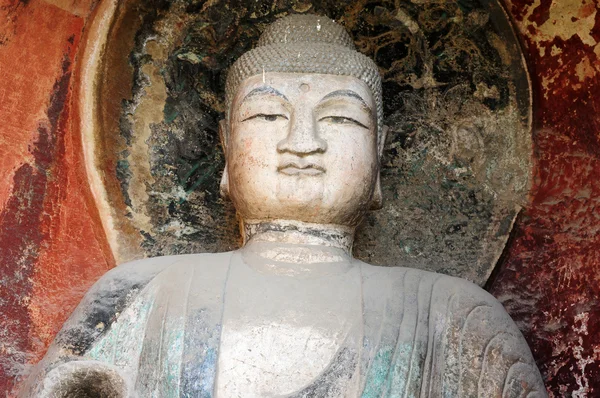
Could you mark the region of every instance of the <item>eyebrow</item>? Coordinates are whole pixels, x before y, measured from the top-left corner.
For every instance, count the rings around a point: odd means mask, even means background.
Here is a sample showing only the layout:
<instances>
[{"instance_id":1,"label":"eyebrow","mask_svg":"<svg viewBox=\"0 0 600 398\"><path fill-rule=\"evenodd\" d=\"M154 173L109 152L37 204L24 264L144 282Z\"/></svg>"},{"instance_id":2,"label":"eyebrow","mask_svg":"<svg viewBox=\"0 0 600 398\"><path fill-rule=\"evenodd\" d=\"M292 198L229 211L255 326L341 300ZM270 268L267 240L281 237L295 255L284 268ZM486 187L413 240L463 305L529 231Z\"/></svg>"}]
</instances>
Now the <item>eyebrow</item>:
<instances>
[{"instance_id":1,"label":"eyebrow","mask_svg":"<svg viewBox=\"0 0 600 398\"><path fill-rule=\"evenodd\" d=\"M262 86L257 88L256 88L251 91L243 98L241 102L243 102L252 97L269 94L267 95L274 95L279 97L283 99L288 102L289 102L289 100L284 94L272 87L268 86Z\"/></svg>"},{"instance_id":2,"label":"eyebrow","mask_svg":"<svg viewBox=\"0 0 600 398\"><path fill-rule=\"evenodd\" d=\"M359 100L364 107L370 111L368 112L372 112L371 108L366 102L359 94L352 90L337 90L328 94L322 98L320 102L323 102L334 97L348 97L353 98Z\"/></svg>"}]
</instances>

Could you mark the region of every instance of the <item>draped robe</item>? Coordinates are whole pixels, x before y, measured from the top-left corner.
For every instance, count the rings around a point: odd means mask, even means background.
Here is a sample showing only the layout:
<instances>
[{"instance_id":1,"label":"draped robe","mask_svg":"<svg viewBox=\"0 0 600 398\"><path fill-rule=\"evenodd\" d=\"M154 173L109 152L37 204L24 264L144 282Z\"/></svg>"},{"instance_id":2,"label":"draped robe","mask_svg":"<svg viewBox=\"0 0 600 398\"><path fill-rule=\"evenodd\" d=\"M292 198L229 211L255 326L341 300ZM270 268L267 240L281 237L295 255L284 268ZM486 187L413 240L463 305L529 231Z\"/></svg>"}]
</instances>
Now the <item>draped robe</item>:
<instances>
[{"instance_id":1,"label":"draped robe","mask_svg":"<svg viewBox=\"0 0 600 398\"><path fill-rule=\"evenodd\" d=\"M547 397L542 380L525 340L500 303L485 291L465 280L409 268L372 266L351 258L348 265L357 276L361 303L359 338L347 339L325 368L309 383L286 395L296 397L503 397ZM55 340L43 361L38 364L22 395L35 397L54 396L60 378L68 379L68 375L77 365L97 360L124 378L133 397L201 397L228 396L218 392L219 360L228 287L236 267L246 267L242 249L236 252L171 256L133 262L119 266L105 275L88 293Z\"/></svg>"}]
</instances>

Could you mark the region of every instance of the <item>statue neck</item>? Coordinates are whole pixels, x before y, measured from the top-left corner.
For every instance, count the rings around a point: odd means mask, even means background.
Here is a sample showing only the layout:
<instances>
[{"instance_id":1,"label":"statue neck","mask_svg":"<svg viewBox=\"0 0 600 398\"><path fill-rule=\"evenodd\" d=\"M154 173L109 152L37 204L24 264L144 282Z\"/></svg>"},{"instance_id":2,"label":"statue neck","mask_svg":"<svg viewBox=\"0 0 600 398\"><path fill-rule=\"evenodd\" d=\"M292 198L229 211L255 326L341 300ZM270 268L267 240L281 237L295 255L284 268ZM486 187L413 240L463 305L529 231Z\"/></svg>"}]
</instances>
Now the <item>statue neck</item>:
<instances>
[{"instance_id":1,"label":"statue neck","mask_svg":"<svg viewBox=\"0 0 600 398\"><path fill-rule=\"evenodd\" d=\"M250 242L268 242L329 247L343 250L346 255L351 256L355 229L352 227L330 224L318 224L308 223L292 220L272 220L266 221L244 220L243 225L243 231L244 245Z\"/></svg>"}]
</instances>

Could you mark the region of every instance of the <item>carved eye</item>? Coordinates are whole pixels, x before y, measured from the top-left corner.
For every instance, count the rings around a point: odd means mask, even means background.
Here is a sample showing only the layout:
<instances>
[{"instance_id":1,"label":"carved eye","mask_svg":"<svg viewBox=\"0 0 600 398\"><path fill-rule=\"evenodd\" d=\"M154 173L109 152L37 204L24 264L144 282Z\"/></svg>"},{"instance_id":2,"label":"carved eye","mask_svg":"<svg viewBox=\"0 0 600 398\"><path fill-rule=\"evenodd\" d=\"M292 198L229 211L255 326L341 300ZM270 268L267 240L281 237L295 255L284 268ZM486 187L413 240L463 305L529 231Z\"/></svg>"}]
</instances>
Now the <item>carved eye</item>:
<instances>
[{"instance_id":1,"label":"carved eye","mask_svg":"<svg viewBox=\"0 0 600 398\"><path fill-rule=\"evenodd\" d=\"M249 120L256 119L268 122L274 122L280 120L288 120L287 116L286 116L282 114L256 114L245 119L242 121L247 121Z\"/></svg>"},{"instance_id":2,"label":"carved eye","mask_svg":"<svg viewBox=\"0 0 600 398\"><path fill-rule=\"evenodd\" d=\"M326 121L333 124L351 124L359 126L368 129L368 127L356 120L352 118L341 116L328 116L320 119L319 121Z\"/></svg>"}]
</instances>

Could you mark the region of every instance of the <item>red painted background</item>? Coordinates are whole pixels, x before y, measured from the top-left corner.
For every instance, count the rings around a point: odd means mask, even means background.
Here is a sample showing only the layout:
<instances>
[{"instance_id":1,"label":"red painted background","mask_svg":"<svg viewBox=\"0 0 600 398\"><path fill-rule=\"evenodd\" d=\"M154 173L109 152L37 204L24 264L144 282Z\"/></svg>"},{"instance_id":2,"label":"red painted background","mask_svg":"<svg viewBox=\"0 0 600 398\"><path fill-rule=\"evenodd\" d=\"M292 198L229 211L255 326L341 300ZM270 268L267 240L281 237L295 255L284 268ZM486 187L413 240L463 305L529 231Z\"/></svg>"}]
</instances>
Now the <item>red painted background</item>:
<instances>
[{"instance_id":1,"label":"red painted background","mask_svg":"<svg viewBox=\"0 0 600 398\"><path fill-rule=\"evenodd\" d=\"M534 132L535 180L530 203L517 224L509 250L490 289L491 293L501 300L526 336L551 394L556 397L600 397L600 4L589 0L542 0L540 4L531 0L512 0L507 7L522 35L525 53L528 57L535 97Z\"/></svg>"},{"instance_id":2,"label":"red painted background","mask_svg":"<svg viewBox=\"0 0 600 398\"><path fill-rule=\"evenodd\" d=\"M85 177L78 124L71 106L73 79L82 34L95 6L95 0L0 0L0 395L8 395L29 363L39 360L58 329L91 284L114 264ZM530 65L536 101L534 138L535 178L531 199L517 223L513 237L490 289L505 305L526 335L552 396L600 397L600 181L600 23L600 5L590 0L514 0L506 5L520 33Z\"/></svg>"},{"instance_id":3,"label":"red painted background","mask_svg":"<svg viewBox=\"0 0 600 398\"><path fill-rule=\"evenodd\" d=\"M72 74L80 41L86 20L85 12L89 12L90 2L86 6L80 1L56 2L59 6L38 0L24 1L0 1L0 395L11 390L17 374L25 370L24 365L39 359L57 331L90 285L101 275L114 265L86 181L80 140L70 103L73 81Z\"/></svg>"}]
</instances>

